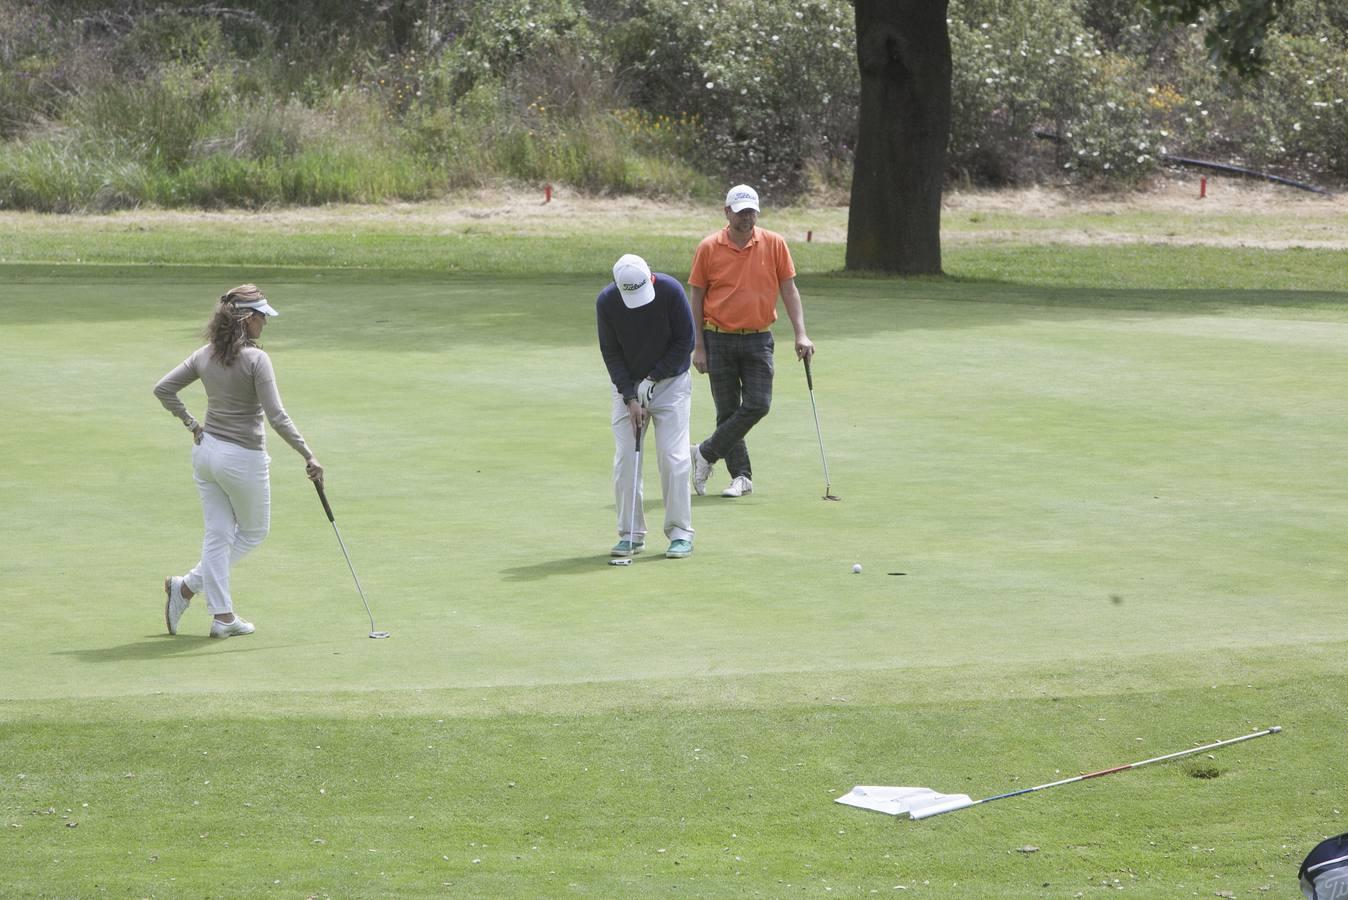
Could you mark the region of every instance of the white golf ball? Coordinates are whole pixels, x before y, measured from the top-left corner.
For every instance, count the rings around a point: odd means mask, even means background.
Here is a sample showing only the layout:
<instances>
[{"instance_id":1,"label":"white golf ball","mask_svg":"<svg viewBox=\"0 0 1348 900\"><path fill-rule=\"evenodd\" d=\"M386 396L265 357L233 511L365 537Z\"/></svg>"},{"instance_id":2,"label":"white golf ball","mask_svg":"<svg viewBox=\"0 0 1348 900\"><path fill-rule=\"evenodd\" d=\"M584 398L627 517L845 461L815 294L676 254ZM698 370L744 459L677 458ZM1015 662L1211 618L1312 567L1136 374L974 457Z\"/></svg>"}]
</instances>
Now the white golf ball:
<instances>
[{"instance_id":1,"label":"white golf ball","mask_svg":"<svg viewBox=\"0 0 1348 900\"><path fill-rule=\"evenodd\" d=\"M854 574L858 574L862 572L862 565L859 563L852 565L852 571Z\"/></svg>"}]
</instances>

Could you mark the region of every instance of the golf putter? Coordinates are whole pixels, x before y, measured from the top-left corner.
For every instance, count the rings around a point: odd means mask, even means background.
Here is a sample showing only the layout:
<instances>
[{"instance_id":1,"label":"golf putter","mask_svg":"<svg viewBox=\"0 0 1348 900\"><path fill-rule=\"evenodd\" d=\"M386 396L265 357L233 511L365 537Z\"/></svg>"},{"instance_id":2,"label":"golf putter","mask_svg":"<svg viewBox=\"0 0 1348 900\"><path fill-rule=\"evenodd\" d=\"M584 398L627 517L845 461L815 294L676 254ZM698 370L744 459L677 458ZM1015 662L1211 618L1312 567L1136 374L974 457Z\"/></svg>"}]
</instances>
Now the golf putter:
<instances>
[{"instance_id":1,"label":"golf putter","mask_svg":"<svg viewBox=\"0 0 1348 900\"><path fill-rule=\"evenodd\" d=\"M631 510L629 517L629 523L628 538L629 542L635 543L634 538L635 517L638 491L640 480L640 460L642 449L642 435L644 431L644 427L638 431L635 442L634 471ZM633 562L633 556L610 559L608 563L611 566L630 566Z\"/></svg>"},{"instance_id":2,"label":"golf putter","mask_svg":"<svg viewBox=\"0 0 1348 900\"><path fill-rule=\"evenodd\" d=\"M315 481L313 482L324 510L331 524L339 542L340 547L350 570L358 592L361 598L369 618L371 629L368 636L372 639L384 639L390 637L390 632L377 630L371 611L353 567L348 553L335 522L335 519L321 482Z\"/></svg>"},{"instance_id":3,"label":"golf putter","mask_svg":"<svg viewBox=\"0 0 1348 900\"><path fill-rule=\"evenodd\" d=\"M819 418L813 392L813 382L810 362L810 358L807 354L803 359L812 409L815 423L821 458L826 484L825 492L823 499L833 501L838 501L842 498L831 493L831 483L824 448Z\"/></svg>"}]
</instances>

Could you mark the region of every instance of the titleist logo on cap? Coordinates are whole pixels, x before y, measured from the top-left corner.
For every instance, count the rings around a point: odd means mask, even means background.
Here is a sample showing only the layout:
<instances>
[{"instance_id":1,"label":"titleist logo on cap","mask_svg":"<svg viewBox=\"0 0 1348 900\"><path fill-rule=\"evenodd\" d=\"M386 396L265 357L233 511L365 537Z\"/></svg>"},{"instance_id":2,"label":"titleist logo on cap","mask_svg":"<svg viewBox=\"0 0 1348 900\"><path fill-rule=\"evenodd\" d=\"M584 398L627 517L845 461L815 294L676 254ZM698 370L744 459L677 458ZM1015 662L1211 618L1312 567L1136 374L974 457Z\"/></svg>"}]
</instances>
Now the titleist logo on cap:
<instances>
[{"instance_id":1,"label":"titleist logo on cap","mask_svg":"<svg viewBox=\"0 0 1348 900\"><path fill-rule=\"evenodd\" d=\"M737 213L747 208L757 211L759 207L759 200L757 192L748 185L741 184L731 188L727 194L725 204L732 212Z\"/></svg>"}]
</instances>

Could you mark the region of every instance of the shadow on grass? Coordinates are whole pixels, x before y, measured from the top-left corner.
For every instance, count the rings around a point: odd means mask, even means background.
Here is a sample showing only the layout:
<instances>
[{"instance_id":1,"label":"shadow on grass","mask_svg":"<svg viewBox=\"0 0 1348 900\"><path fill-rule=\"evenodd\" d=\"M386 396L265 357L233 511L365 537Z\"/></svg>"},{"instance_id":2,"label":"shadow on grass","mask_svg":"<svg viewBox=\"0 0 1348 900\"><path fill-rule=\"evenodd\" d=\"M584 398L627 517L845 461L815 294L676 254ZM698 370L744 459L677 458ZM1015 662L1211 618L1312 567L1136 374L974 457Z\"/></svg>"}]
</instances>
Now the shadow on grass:
<instances>
[{"instance_id":1,"label":"shadow on grass","mask_svg":"<svg viewBox=\"0 0 1348 900\"><path fill-rule=\"evenodd\" d=\"M219 646L228 645L231 649L243 652L266 649L262 646L248 647L237 647L233 641L213 640L207 636L161 634L130 643L100 648L80 648L53 652L59 656L72 656L84 662L101 663L116 663L134 660L153 660L189 654L203 650L208 646Z\"/></svg>"},{"instance_id":2,"label":"shadow on grass","mask_svg":"<svg viewBox=\"0 0 1348 900\"><path fill-rule=\"evenodd\" d=\"M531 565L503 569L502 573L507 581L536 581L555 576L577 575L594 572L598 568L606 564L607 556L588 555L545 561Z\"/></svg>"},{"instance_id":3,"label":"shadow on grass","mask_svg":"<svg viewBox=\"0 0 1348 900\"><path fill-rule=\"evenodd\" d=\"M960 328L1040 316L1047 308L1064 318L1095 319L1121 316L1218 314L1255 308L1341 310L1348 294L1326 287L1337 282L1344 265L1329 254L1256 251L1245 248L1130 248L1046 248L988 251L947 277L901 279L837 272L801 276L802 290L831 338L905 331L915 328ZM410 272L258 271L249 276L273 289L305 326L302 332L282 329L270 336L277 349L296 344L312 350L383 349L440 353L467 344L493 347L514 344L556 348L594 346L594 296L604 284L603 274L528 276ZM3 269L17 300L0 308L0 326L69 321L172 321L174 339L191 346L221 285L238 279L238 273L205 268L9 266ZM378 316L352 316L349 311L367 306L371 282L381 285ZM125 301L106 303L110 283L127 288ZM788 346L789 326L778 327L779 346Z\"/></svg>"}]
</instances>

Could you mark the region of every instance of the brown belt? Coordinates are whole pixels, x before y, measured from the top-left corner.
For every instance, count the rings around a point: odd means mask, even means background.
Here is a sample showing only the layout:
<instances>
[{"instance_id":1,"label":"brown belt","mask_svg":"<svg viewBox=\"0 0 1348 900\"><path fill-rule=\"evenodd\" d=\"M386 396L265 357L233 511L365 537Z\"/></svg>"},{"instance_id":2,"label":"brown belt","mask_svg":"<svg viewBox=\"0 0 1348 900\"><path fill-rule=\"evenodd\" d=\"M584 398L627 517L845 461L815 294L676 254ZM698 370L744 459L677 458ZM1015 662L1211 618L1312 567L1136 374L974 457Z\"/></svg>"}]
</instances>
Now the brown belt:
<instances>
[{"instance_id":1,"label":"brown belt","mask_svg":"<svg viewBox=\"0 0 1348 900\"><path fill-rule=\"evenodd\" d=\"M704 330L721 333L734 334L753 334L771 332L770 327L759 329L746 328L742 329L734 329L724 328L717 325L709 320L704 321Z\"/></svg>"}]
</instances>

